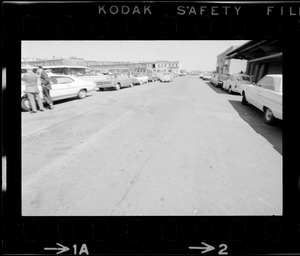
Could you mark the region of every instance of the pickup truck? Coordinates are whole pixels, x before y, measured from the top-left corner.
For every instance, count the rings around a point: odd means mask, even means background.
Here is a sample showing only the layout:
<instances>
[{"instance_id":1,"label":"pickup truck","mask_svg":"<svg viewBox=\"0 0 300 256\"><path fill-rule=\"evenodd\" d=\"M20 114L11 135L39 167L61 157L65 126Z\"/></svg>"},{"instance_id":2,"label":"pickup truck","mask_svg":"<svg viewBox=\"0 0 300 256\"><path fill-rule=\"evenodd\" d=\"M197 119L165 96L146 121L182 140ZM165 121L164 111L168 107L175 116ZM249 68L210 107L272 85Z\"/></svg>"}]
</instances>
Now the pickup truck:
<instances>
[{"instance_id":1,"label":"pickup truck","mask_svg":"<svg viewBox=\"0 0 300 256\"><path fill-rule=\"evenodd\" d=\"M265 123L270 125L276 123L277 119L281 120L283 119L282 114L282 74L269 74L265 76L255 84L243 84L243 88L241 93L242 95L242 104L246 105L248 102L254 106L264 112L264 119Z\"/></svg>"}]
</instances>

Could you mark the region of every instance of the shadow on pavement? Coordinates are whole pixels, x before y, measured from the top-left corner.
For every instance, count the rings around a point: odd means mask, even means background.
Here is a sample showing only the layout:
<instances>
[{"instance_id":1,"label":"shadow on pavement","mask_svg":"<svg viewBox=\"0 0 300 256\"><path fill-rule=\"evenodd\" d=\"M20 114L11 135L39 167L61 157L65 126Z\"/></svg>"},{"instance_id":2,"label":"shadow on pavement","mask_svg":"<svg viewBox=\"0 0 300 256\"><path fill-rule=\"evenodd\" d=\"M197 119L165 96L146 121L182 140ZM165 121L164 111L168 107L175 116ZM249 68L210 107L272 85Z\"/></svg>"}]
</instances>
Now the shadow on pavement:
<instances>
[{"instance_id":1,"label":"shadow on pavement","mask_svg":"<svg viewBox=\"0 0 300 256\"><path fill-rule=\"evenodd\" d=\"M132 88L136 86L140 86L139 85L135 85L132 87L122 87L118 90L116 90L116 89L112 87L108 88L104 88L103 90L99 90L99 89L95 91L101 93L102 93L114 91L117 92L120 90L128 89Z\"/></svg>"},{"instance_id":2,"label":"shadow on pavement","mask_svg":"<svg viewBox=\"0 0 300 256\"><path fill-rule=\"evenodd\" d=\"M232 106L238 113L240 117L252 127L255 131L261 135L273 145L274 149L282 155L282 121L278 120L277 124L273 126L265 124L264 120L263 119L263 112L253 106L249 104L245 105L242 105L241 101L229 100L229 102Z\"/></svg>"},{"instance_id":3,"label":"shadow on pavement","mask_svg":"<svg viewBox=\"0 0 300 256\"><path fill-rule=\"evenodd\" d=\"M87 94L85 97L86 98L80 99L77 97L69 98L58 100L55 101L54 104L55 105L64 103L69 102L75 101L78 100L85 100L83 99L88 98L92 96L92 95ZM47 106L47 103L44 103L45 106Z\"/></svg>"}]
</instances>

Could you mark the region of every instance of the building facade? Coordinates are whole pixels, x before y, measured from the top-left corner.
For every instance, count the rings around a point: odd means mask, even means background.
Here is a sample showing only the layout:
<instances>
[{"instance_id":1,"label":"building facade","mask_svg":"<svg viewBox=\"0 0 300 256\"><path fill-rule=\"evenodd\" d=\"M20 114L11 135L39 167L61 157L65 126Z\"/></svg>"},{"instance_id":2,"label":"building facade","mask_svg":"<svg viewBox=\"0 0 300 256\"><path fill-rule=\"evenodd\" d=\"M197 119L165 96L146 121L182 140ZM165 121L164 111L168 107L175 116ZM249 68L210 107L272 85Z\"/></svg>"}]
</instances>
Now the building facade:
<instances>
[{"instance_id":1,"label":"building facade","mask_svg":"<svg viewBox=\"0 0 300 256\"><path fill-rule=\"evenodd\" d=\"M121 71L126 70L132 73L136 73L140 72L144 73L151 72L161 72L165 73L168 72L179 73L180 65L179 61L164 61L146 62L148 61L140 62L122 62L100 61L88 61L83 59L77 58L61 58L57 59L49 59L45 60L29 59L22 59L21 67L28 65L35 66L35 67L40 66L56 66L60 65L77 66L86 66L88 71L96 73L105 73L117 71Z\"/></svg>"},{"instance_id":2,"label":"building facade","mask_svg":"<svg viewBox=\"0 0 300 256\"><path fill-rule=\"evenodd\" d=\"M229 48L225 51L217 56L217 60L216 73L223 74L227 74L229 70L230 63L230 59L227 57L227 53L231 52L232 51L238 47L231 46L230 48Z\"/></svg>"},{"instance_id":3,"label":"building facade","mask_svg":"<svg viewBox=\"0 0 300 256\"><path fill-rule=\"evenodd\" d=\"M228 57L227 54L238 48L237 46L232 46L229 48L221 54L217 56L217 63L216 72L220 74L231 74L243 72L244 73L246 72L247 64L247 60L239 59L233 59Z\"/></svg>"},{"instance_id":4,"label":"building facade","mask_svg":"<svg viewBox=\"0 0 300 256\"><path fill-rule=\"evenodd\" d=\"M154 72L165 73L177 73L178 75L180 68L180 62L178 61L157 61L153 63L152 71L153 70Z\"/></svg>"},{"instance_id":5,"label":"building facade","mask_svg":"<svg viewBox=\"0 0 300 256\"><path fill-rule=\"evenodd\" d=\"M59 59L53 58L55 59L22 59L21 62L21 67L28 65L30 65L34 67L41 66L58 66L62 65L75 66L85 66L85 60L81 58L57 58Z\"/></svg>"}]
</instances>

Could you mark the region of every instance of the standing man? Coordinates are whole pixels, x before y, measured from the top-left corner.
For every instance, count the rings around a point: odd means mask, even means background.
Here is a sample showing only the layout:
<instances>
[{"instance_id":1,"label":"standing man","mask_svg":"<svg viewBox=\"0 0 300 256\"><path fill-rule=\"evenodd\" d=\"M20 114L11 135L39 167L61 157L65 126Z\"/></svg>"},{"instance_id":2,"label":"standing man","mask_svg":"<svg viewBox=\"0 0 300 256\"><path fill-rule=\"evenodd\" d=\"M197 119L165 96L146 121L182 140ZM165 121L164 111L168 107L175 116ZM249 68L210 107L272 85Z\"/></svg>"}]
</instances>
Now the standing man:
<instances>
[{"instance_id":1,"label":"standing man","mask_svg":"<svg viewBox=\"0 0 300 256\"><path fill-rule=\"evenodd\" d=\"M25 82L26 92L28 98L31 106L31 112L29 113L37 113L36 101L37 101L39 108L40 111L44 111L45 110L43 104L43 103L39 95L38 82L38 75L36 75L33 71L33 67L29 66L26 66L25 68L27 72L23 74L21 79Z\"/></svg>"},{"instance_id":2,"label":"standing man","mask_svg":"<svg viewBox=\"0 0 300 256\"><path fill-rule=\"evenodd\" d=\"M51 110L52 109L54 108L52 99L50 95L50 90L52 89L50 80L46 72L42 67L43 66L39 66L39 72L38 72L40 76L41 80L41 84L43 89L43 95Z\"/></svg>"}]
</instances>

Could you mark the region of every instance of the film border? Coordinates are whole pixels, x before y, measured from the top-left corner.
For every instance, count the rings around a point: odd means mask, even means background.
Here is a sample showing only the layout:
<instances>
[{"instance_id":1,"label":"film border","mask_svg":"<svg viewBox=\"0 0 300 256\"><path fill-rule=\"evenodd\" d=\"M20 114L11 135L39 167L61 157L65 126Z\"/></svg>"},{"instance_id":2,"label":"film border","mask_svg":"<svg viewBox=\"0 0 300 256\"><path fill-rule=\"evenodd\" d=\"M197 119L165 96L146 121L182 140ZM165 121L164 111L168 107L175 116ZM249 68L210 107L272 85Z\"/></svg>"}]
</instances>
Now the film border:
<instances>
[{"instance_id":1,"label":"film border","mask_svg":"<svg viewBox=\"0 0 300 256\"><path fill-rule=\"evenodd\" d=\"M300 236L299 214L299 191L296 184L299 180L299 171L296 171L298 153L290 149L291 145L299 146L299 137L295 123L293 102L297 102L296 94L300 88L295 88L292 93L287 92L284 96L284 122L283 161L284 170L283 177L283 216L187 216L183 217L175 216L141 217L137 216L119 217L21 217L21 161L16 161L15 156L21 156L20 139L16 136L11 137L9 131L20 135L21 123L20 112L18 106L10 103L20 101L15 95L15 89L8 86L3 93L3 129L4 151L7 158L7 190L4 194L4 253L8 254L45 253L44 247L58 248L55 243L70 247L70 251L77 249L77 255L86 243L90 254L122 254L126 253L163 254L199 254L200 250L190 250L191 246L197 247L204 246L201 241L221 250L220 244L228 245L228 252L232 254L254 254L299 253L298 243ZM228 1L193 1L185 2L173 1L129 2L125 1L109 2L72 2L60 1L55 3L29 2L24 4L20 2L4 3L3 8L3 67L7 67L7 85L21 82L14 75L14 71L19 69L20 51L21 40L181 40L274 39L282 40L284 52L283 62L285 82L289 84L295 84L293 77L298 71L297 66L290 63L299 58L300 14L299 1L267 1L259 3L255 1L244 2ZM222 6L241 8L239 13L225 14L225 10Z\"/></svg>"}]
</instances>

